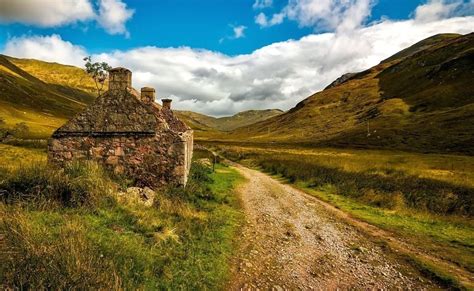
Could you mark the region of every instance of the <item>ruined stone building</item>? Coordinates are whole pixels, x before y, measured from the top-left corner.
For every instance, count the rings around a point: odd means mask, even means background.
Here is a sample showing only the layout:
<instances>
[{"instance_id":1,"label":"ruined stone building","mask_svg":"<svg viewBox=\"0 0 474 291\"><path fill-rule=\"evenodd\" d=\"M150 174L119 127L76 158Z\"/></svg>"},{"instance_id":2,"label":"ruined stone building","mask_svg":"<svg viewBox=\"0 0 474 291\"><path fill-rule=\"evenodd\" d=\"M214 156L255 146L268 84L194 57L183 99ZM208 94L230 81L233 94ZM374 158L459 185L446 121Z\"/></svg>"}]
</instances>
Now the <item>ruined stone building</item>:
<instances>
[{"instance_id":1,"label":"ruined stone building","mask_svg":"<svg viewBox=\"0 0 474 291\"><path fill-rule=\"evenodd\" d=\"M186 184L191 162L193 147L193 132L187 125L174 116L171 107L171 100L164 98L162 107L155 103L155 89L147 87L141 89L141 94L131 87L132 73L126 68L115 68L109 71L109 90L97 99L83 111L54 132L48 146L48 161L60 165L76 159L85 159L97 161L118 174L124 174L135 179L138 186L150 186L157 187L172 183L182 185Z\"/></svg>"}]
</instances>

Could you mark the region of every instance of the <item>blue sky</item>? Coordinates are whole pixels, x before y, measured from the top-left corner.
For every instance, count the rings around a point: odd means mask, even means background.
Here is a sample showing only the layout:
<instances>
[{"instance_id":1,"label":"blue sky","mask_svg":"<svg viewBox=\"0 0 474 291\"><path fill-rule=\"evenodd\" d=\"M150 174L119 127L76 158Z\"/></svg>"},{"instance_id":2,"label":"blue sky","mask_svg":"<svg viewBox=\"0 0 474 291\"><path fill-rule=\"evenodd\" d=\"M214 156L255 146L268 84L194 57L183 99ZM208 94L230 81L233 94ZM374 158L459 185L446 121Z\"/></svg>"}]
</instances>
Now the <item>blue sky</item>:
<instances>
[{"instance_id":1,"label":"blue sky","mask_svg":"<svg viewBox=\"0 0 474 291\"><path fill-rule=\"evenodd\" d=\"M176 108L196 111L216 116L230 115L243 110L274 108L287 110L303 99L321 89L344 73L361 71L375 65L383 59L425 38L438 33L469 33L474 31L474 0L167 0L0 0L0 52L8 55L82 66L84 56L91 55L96 61L107 61L113 66L123 66L132 69L134 87L151 86L156 87L158 98L172 97Z\"/></svg>"},{"instance_id":2,"label":"blue sky","mask_svg":"<svg viewBox=\"0 0 474 291\"><path fill-rule=\"evenodd\" d=\"M85 47L92 53L151 45L162 47L172 47L187 46L195 48L203 48L231 55L250 53L256 49L272 43L289 39L298 39L311 33L325 30L312 27L301 27L296 21L288 21L277 26L261 28L254 21L256 15L262 11L266 13L276 12L284 7L288 1L280 0L274 0L272 6L264 9L252 9L255 0L124 0L128 8L134 10L133 17L127 21L126 26L130 36L126 38L123 34L111 35L92 21L74 23L55 27L39 27L31 24L13 23L0 26L0 40L3 47L9 36L45 34L59 34L65 39ZM392 19L408 19L418 5L427 1L419 0L378 0L366 22L376 21L384 17ZM246 27L244 31L245 36L237 39L230 38L234 35L233 28L242 25Z\"/></svg>"}]
</instances>

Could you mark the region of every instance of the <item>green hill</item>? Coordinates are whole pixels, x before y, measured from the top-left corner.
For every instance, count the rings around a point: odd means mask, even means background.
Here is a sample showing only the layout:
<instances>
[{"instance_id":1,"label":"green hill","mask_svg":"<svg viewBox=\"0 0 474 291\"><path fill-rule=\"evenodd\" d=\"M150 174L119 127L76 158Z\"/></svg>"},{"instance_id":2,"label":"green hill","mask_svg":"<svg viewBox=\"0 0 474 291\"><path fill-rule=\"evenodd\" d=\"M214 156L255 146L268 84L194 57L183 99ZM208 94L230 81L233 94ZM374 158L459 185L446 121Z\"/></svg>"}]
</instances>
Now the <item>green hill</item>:
<instances>
[{"instance_id":1,"label":"green hill","mask_svg":"<svg viewBox=\"0 0 474 291\"><path fill-rule=\"evenodd\" d=\"M23 60L0 55L0 116L2 120L3 127L12 128L16 123L25 122L30 129L30 137L48 137L52 131L58 127L95 99L92 93L94 89L93 81L88 77L84 71L76 67L44 62L35 60Z\"/></svg>"},{"instance_id":2,"label":"green hill","mask_svg":"<svg viewBox=\"0 0 474 291\"><path fill-rule=\"evenodd\" d=\"M307 98L285 113L252 125L243 127L216 138L235 141L262 142L300 143L316 146L327 146L373 148L386 148L421 151L474 153L474 81L474 33L466 35L437 35L422 41L382 62L378 65L361 73L347 75L332 86Z\"/></svg>"}]
</instances>

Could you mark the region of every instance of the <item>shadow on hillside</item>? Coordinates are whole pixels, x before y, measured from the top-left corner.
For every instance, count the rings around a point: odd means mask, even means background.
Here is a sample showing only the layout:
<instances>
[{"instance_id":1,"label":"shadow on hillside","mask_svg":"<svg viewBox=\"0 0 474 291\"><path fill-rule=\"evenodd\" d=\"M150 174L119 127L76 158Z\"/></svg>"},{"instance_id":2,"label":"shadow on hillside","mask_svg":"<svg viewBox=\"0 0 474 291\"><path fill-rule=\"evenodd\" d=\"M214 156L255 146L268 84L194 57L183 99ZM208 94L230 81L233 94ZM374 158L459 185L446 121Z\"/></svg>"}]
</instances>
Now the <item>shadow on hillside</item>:
<instances>
[{"instance_id":1,"label":"shadow on hillside","mask_svg":"<svg viewBox=\"0 0 474 291\"><path fill-rule=\"evenodd\" d=\"M383 99L400 98L411 107L410 112L429 112L464 106L473 103L474 82L470 81L474 78L474 53L471 49L474 45L474 34L469 34L446 42L439 46L434 46L413 54L383 71L377 76Z\"/></svg>"}]
</instances>

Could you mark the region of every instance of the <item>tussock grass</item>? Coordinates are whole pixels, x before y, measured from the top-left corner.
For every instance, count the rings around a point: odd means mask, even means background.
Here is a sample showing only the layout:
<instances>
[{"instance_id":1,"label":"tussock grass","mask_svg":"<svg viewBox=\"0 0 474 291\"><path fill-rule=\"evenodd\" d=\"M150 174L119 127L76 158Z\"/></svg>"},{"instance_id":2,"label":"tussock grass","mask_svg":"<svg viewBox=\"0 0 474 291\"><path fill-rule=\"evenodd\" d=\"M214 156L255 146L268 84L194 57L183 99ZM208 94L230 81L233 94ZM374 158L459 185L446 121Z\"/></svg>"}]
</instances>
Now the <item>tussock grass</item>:
<instances>
[{"instance_id":1,"label":"tussock grass","mask_svg":"<svg viewBox=\"0 0 474 291\"><path fill-rule=\"evenodd\" d=\"M111 259L98 255L100 251L91 241L87 240L86 229L76 221L55 221L62 223L61 227L52 227L45 222L54 218L46 216L41 220L32 220L31 216L20 208L8 208L0 204L1 223L0 227L3 237L3 241L0 255L2 262L0 269L0 277L3 285L23 289L36 289L40 288L55 289L118 289L121 285L121 280Z\"/></svg>"},{"instance_id":2,"label":"tussock grass","mask_svg":"<svg viewBox=\"0 0 474 291\"><path fill-rule=\"evenodd\" d=\"M331 185L337 194L348 196L378 207L393 209L406 207L431 212L435 214L456 214L470 216L474 215L473 203L474 195L474 190L467 187L458 186L448 183L431 179L411 176L399 171L387 169L382 174L371 172L349 172L336 168L321 166L310 161L297 160L295 156L277 157L265 157L256 161L257 165L273 174L279 174L289 179L290 182L303 181L308 181L311 188L317 188Z\"/></svg>"},{"instance_id":3,"label":"tussock grass","mask_svg":"<svg viewBox=\"0 0 474 291\"><path fill-rule=\"evenodd\" d=\"M68 165L62 170L49 165L44 161L22 166L5 173L0 181L0 187L1 199L7 203L23 202L29 199L35 205L44 205L50 203L59 203L64 206L80 206L85 205L90 207L94 207L108 198L115 189L115 186L101 167L94 163L88 162L75 163Z\"/></svg>"},{"instance_id":4,"label":"tussock grass","mask_svg":"<svg viewBox=\"0 0 474 291\"><path fill-rule=\"evenodd\" d=\"M229 259L235 246L236 231L243 219L233 188L241 178L237 172L230 169L211 173L209 169L193 164L188 186L184 188L172 188L157 192L154 205L148 208L136 203L116 203L112 189L121 188L122 182L113 180L95 164L75 164L63 170L51 169L42 158L28 166L17 163L4 170L0 167L0 189L9 194L0 204L0 281L5 287L24 289L166 289L221 289L229 274ZM33 161L38 149L17 149L26 157L29 151Z\"/></svg>"}]
</instances>

